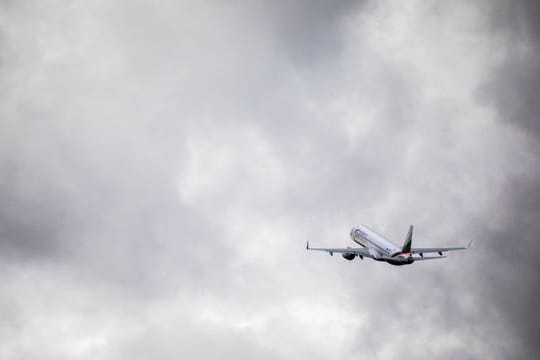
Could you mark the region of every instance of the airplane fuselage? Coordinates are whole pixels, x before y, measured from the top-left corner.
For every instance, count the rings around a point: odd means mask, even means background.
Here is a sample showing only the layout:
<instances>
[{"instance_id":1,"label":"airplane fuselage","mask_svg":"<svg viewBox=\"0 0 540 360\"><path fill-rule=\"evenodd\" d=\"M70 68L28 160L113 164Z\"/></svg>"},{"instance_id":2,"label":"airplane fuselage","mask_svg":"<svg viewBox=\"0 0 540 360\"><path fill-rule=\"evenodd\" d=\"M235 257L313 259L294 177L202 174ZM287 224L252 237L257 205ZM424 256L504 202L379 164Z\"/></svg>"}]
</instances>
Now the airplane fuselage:
<instances>
[{"instance_id":1,"label":"airplane fuselage","mask_svg":"<svg viewBox=\"0 0 540 360\"><path fill-rule=\"evenodd\" d=\"M393 265L404 265L411 264L415 261L412 257L405 254L401 254L401 248L396 245L378 233L363 225L357 225L351 229L350 235L352 240L356 243L368 249L374 260L381 261L385 261ZM393 259L388 259L390 257Z\"/></svg>"}]
</instances>

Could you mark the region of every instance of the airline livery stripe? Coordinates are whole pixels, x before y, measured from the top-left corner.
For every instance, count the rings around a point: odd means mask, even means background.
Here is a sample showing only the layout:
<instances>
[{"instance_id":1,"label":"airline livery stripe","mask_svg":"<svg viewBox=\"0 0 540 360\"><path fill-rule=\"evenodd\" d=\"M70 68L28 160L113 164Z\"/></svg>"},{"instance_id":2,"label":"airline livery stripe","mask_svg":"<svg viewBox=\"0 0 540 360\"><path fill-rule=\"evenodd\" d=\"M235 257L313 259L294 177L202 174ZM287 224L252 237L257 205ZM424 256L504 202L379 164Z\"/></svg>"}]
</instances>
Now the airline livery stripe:
<instances>
[{"instance_id":1,"label":"airline livery stripe","mask_svg":"<svg viewBox=\"0 0 540 360\"><path fill-rule=\"evenodd\" d=\"M393 257L405 254L410 254L411 252L411 250L409 249L404 251L400 251L398 252L393 254L392 257Z\"/></svg>"}]
</instances>

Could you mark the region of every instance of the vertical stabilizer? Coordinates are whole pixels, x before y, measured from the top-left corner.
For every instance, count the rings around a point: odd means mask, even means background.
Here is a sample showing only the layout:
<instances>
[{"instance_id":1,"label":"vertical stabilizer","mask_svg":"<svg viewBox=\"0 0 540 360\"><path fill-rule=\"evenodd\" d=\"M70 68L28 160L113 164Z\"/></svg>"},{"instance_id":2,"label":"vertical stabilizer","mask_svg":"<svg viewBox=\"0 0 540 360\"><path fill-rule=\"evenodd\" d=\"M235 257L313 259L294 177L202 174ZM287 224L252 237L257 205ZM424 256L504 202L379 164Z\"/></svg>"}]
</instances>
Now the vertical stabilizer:
<instances>
[{"instance_id":1,"label":"vertical stabilizer","mask_svg":"<svg viewBox=\"0 0 540 360\"><path fill-rule=\"evenodd\" d=\"M403 245L401 253L404 254L410 254L411 252L412 241L413 231L413 225L410 225L409 228L405 241Z\"/></svg>"}]
</instances>

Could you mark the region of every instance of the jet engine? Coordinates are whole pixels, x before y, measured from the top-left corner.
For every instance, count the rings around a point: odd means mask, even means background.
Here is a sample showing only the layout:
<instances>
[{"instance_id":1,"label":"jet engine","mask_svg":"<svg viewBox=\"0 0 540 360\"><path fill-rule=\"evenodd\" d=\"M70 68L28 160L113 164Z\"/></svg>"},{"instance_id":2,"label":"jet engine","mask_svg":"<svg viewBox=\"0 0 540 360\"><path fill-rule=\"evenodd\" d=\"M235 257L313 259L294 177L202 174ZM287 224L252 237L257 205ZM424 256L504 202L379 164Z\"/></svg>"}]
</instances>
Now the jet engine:
<instances>
[{"instance_id":1,"label":"jet engine","mask_svg":"<svg viewBox=\"0 0 540 360\"><path fill-rule=\"evenodd\" d=\"M342 257L345 259L350 261L354 259L356 255L357 254L351 253L344 253L343 252Z\"/></svg>"}]
</instances>

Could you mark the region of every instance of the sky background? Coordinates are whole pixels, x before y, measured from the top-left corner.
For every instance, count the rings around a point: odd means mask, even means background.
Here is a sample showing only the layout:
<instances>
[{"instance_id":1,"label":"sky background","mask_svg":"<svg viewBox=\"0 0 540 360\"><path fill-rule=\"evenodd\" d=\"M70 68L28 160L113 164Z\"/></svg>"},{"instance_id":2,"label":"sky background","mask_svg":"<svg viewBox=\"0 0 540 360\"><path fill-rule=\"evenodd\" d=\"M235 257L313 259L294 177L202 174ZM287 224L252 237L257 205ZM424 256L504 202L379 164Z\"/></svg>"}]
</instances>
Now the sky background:
<instances>
[{"instance_id":1,"label":"sky background","mask_svg":"<svg viewBox=\"0 0 540 360\"><path fill-rule=\"evenodd\" d=\"M0 349L1 359L425 359L532 359L539 353L540 191L540 6L531 1L228 1L122 1L0 0ZM348 236L351 226L365 223L401 245L409 224L415 224L414 247L457 246L475 240L470 251L450 254L448 259L400 267L305 252L305 240L316 246L354 246Z\"/></svg>"}]
</instances>

